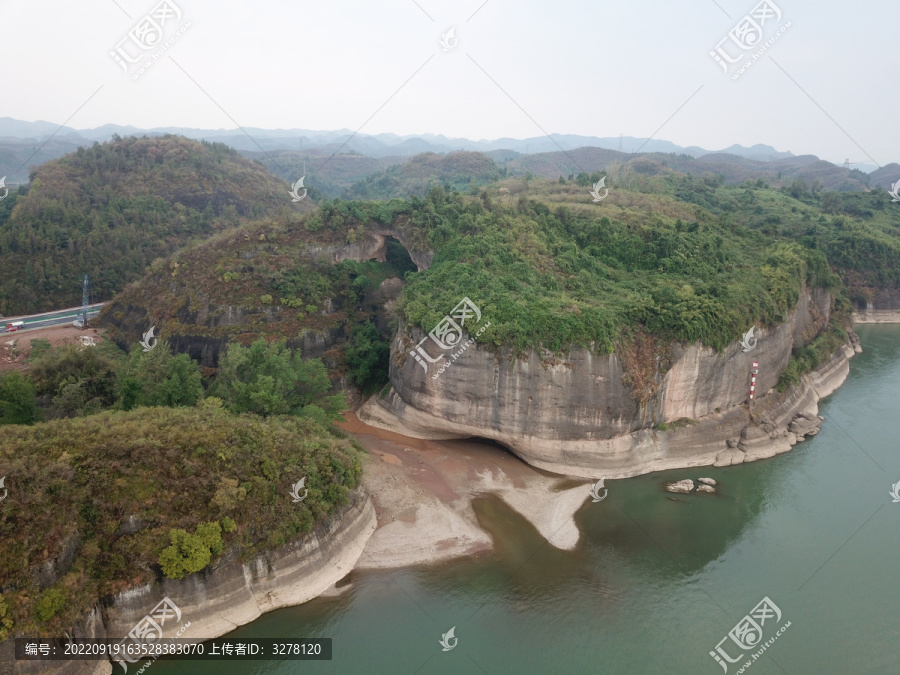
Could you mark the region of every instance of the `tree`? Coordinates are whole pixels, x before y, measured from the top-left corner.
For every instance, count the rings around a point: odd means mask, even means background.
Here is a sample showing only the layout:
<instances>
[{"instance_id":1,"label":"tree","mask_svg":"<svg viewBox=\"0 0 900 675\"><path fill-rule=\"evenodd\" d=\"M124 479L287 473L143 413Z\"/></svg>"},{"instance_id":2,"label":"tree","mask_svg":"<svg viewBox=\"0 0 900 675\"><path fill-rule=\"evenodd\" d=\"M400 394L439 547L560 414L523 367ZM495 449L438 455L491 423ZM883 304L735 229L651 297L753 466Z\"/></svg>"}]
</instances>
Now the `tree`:
<instances>
[{"instance_id":1,"label":"tree","mask_svg":"<svg viewBox=\"0 0 900 675\"><path fill-rule=\"evenodd\" d=\"M228 409L238 413L251 412L265 417L278 414L310 414L318 417L320 412L307 408L315 408L324 412L328 419L337 419L347 404L342 392L333 396L325 396L332 386L325 367L320 359L303 360L299 349L292 354L283 342L268 344L263 337L248 347L232 343L220 359L220 372L209 393L222 399Z\"/></svg>"},{"instance_id":2,"label":"tree","mask_svg":"<svg viewBox=\"0 0 900 675\"><path fill-rule=\"evenodd\" d=\"M370 322L357 327L354 331L350 343L346 349L345 358L352 381L363 390L365 394L371 393L387 382L389 370L390 346L380 335L374 324Z\"/></svg>"},{"instance_id":3,"label":"tree","mask_svg":"<svg viewBox=\"0 0 900 675\"><path fill-rule=\"evenodd\" d=\"M38 396L51 396L54 417L67 417L91 414L113 405L116 399L116 363L95 348L79 349L73 346L49 349L35 360L31 373L32 381Z\"/></svg>"},{"instance_id":4,"label":"tree","mask_svg":"<svg viewBox=\"0 0 900 675\"><path fill-rule=\"evenodd\" d=\"M7 424L23 424L30 425L37 421L39 416L35 387L29 382L16 370L0 377L0 425Z\"/></svg>"},{"instance_id":5,"label":"tree","mask_svg":"<svg viewBox=\"0 0 900 675\"><path fill-rule=\"evenodd\" d=\"M198 364L185 354L173 355L167 346L161 345L147 353L137 346L133 349L126 365L120 370L117 384L118 402L123 409L129 410L137 406L163 406L174 407L195 405L202 396L203 392L200 370Z\"/></svg>"}]
</instances>

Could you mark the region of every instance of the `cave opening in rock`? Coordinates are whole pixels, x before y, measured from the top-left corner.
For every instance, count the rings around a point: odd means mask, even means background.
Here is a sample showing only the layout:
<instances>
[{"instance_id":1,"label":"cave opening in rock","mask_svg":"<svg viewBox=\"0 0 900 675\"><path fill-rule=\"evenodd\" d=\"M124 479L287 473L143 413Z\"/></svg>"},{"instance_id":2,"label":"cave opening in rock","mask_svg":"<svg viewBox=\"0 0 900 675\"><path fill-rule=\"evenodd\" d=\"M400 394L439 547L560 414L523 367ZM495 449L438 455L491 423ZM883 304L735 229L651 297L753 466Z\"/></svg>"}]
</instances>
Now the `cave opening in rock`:
<instances>
[{"instance_id":1,"label":"cave opening in rock","mask_svg":"<svg viewBox=\"0 0 900 675\"><path fill-rule=\"evenodd\" d=\"M418 267L413 261L407 249L397 240L393 237L388 237L386 241L385 261L395 269L399 278L404 278L408 272L414 272L418 271Z\"/></svg>"},{"instance_id":2,"label":"cave opening in rock","mask_svg":"<svg viewBox=\"0 0 900 675\"><path fill-rule=\"evenodd\" d=\"M495 440L479 436L474 436L465 438L459 440L467 444L472 444L485 452L496 452L517 462L527 465L515 452L505 445Z\"/></svg>"}]
</instances>

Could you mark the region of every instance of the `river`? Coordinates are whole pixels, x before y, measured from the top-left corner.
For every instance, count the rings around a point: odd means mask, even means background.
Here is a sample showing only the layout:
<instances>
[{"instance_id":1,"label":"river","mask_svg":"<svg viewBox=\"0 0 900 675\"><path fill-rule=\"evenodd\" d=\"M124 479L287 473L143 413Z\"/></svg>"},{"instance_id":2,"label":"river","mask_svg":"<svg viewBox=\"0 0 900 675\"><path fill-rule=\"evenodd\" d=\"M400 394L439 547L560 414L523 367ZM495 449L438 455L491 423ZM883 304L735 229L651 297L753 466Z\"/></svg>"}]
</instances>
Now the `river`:
<instances>
[{"instance_id":1,"label":"river","mask_svg":"<svg viewBox=\"0 0 900 675\"><path fill-rule=\"evenodd\" d=\"M710 673L725 673L710 652L737 659L726 671L764 673L900 673L900 506L888 494L900 478L900 325L862 325L857 327L864 352L852 359L849 379L819 406L825 421L819 434L776 458L733 467L675 470L607 483L608 497L598 504L587 501L575 518L583 534L577 550L564 552L547 545L528 522L494 496L474 502L479 521L495 540L495 550L479 556L424 568L354 572L344 594L272 612L226 636L235 639L325 637L333 639L333 661L230 662L158 661L146 672L208 674L393 673ZM669 495L660 488L662 481L708 476L719 482L717 495ZM439 639L455 626L455 647L443 652ZM747 650L728 637L732 629L750 626L750 632L736 632ZM758 643L748 613L763 632ZM750 657L769 644L756 661Z\"/></svg>"}]
</instances>

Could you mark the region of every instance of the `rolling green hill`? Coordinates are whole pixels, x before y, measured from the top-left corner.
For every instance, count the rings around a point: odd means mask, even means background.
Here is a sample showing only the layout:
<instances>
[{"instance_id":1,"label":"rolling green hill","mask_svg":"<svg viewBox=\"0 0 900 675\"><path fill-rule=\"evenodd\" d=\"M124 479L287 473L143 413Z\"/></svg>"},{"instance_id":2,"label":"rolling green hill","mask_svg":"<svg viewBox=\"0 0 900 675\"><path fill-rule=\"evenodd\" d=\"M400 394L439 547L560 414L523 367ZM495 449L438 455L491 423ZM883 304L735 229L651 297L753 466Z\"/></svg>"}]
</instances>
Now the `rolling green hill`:
<instances>
[{"instance_id":1,"label":"rolling green hill","mask_svg":"<svg viewBox=\"0 0 900 675\"><path fill-rule=\"evenodd\" d=\"M308 187L310 198L317 203L320 199L339 197L356 183L371 175L377 174L404 161L400 156L376 158L345 151L335 154L317 149L309 151L298 151L288 150L263 152L243 152L242 154L256 161L275 175L293 184L302 176L307 177L303 184Z\"/></svg>"},{"instance_id":2,"label":"rolling green hill","mask_svg":"<svg viewBox=\"0 0 900 675\"><path fill-rule=\"evenodd\" d=\"M497 163L482 153L461 151L441 155L431 152L416 155L406 162L371 175L349 187L342 196L347 199L382 200L415 196L422 197L433 186L445 186L450 189L473 189L497 179L506 174Z\"/></svg>"},{"instance_id":3,"label":"rolling green hill","mask_svg":"<svg viewBox=\"0 0 900 675\"><path fill-rule=\"evenodd\" d=\"M313 208L310 203L290 204L289 186L224 145L196 142L176 136L147 139L126 138L87 148L40 166L33 174L27 194L16 194L11 213L5 205L0 211L0 312L7 315L34 312L81 304L81 282L85 273L90 275L94 300L105 300L142 275L146 266L156 258L165 257L191 241L199 240L251 218Z\"/></svg>"},{"instance_id":4,"label":"rolling green hill","mask_svg":"<svg viewBox=\"0 0 900 675\"><path fill-rule=\"evenodd\" d=\"M345 246L366 234L401 224L409 240L435 253L430 269L408 274L397 307L408 321L428 330L465 295L494 317L485 338L497 346L565 348L569 344L590 344L607 351L638 329L662 338L721 347L739 337L751 323L773 324L783 320L804 285L840 288L842 278L858 303L881 287L900 288L900 213L882 190L865 193L815 191L800 180L778 190L759 182L724 186L721 177L644 172L610 172L610 196L600 204L592 203L586 187L600 176L580 176L577 181L513 177L488 185L475 196L433 188L426 197L380 203L326 202L318 213L289 224L261 223L184 252L120 296L119 304L137 303L148 312L167 317L174 334L223 338L240 328L215 322L203 303L247 313L241 329L248 340L260 334L278 337L347 324L344 312L362 302L361 289L376 287L385 276L376 263L333 262L330 255L317 258L303 252ZM338 300L332 313L321 311L324 299ZM366 310L377 315L378 307L369 303Z\"/></svg>"}]
</instances>

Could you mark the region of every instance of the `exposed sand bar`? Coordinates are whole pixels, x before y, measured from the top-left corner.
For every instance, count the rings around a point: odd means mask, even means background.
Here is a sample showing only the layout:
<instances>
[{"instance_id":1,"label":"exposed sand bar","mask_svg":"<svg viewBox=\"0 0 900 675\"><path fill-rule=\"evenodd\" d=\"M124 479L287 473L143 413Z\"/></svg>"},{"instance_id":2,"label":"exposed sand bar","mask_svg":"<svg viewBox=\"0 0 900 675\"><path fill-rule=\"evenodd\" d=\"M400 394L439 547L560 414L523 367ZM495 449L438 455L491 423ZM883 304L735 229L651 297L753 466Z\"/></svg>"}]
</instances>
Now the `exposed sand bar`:
<instances>
[{"instance_id":1,"label":"exposed sand bar","mask_svg":"<svg viewBox=\"0 0 900 675\"><path fill-rule=\"evenodd\" d=\"M367 425L348 412L342 428L354 434L369 454L365 461L363 484L375 503L378 525L357 564L357 568L391 568L434 563L491 549L494 541L481 527L472 507L472 499L488 494L496 495L531 523L546 540L558 549L571 550L581 538L573 516L589 498L589 483L572 488L571 478L549 474L532 467L498 446L480 441L436 441L416 439Z\"/></svg>"}]
</instances>

